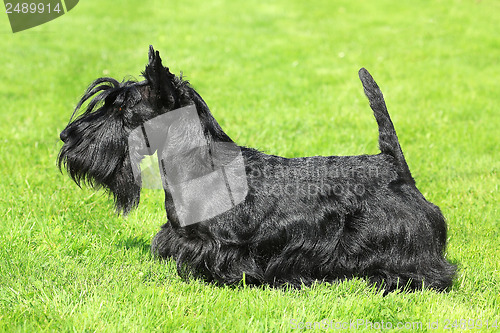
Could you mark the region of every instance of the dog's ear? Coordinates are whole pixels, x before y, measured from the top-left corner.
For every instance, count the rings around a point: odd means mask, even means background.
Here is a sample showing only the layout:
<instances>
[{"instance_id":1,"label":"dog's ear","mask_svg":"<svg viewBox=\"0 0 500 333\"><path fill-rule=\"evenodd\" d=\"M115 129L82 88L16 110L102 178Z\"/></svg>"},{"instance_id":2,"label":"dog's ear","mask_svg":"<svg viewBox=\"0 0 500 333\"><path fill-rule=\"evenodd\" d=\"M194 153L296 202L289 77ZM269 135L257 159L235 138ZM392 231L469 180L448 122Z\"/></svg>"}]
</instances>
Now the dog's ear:
<instances>
[{"instance_id":1,"label":"dog's ear","mask_svg":"<svg viewBox=\"0 0 500 333\"><path fill-rule=\"evenodd\" d=\"M150 45L149 50L149 62L144 73L144 76L153 83L157 81L162 77L165 76L169 78L174 78L175 76L174 74L170 73L169 69L162 65L162 60L160 56L159 51L155 51L152 45Z\"/></svg>"},{"instance_id":2,"label":"dog's ear","mask_svg":"<svg viewBox=\"0 0 500 333\"><path fill-rule=\"evenodd\" d=\"M168 68L163 66L159 51L154 50L153 46L150 46L149 51L149 62L143 73L144 78L148 81L152 94L156 97L157 101L159 107L163 106L167 107L172 106L175 102L172 92L174 89L173 83L175 79L175 75L170 72Z\"/></svg>"}]
</instances>

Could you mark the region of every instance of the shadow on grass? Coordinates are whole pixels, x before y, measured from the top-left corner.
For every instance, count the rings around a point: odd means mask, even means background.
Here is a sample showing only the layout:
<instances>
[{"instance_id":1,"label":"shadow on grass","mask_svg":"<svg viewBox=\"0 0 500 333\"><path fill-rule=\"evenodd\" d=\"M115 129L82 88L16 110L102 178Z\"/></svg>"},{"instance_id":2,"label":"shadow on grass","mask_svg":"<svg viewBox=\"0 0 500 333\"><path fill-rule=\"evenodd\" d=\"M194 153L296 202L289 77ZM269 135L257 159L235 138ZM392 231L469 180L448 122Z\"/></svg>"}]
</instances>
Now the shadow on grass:
<instances>
[{"instance_id":1,"label":"shadow on grass","mask_svg":"<svg viewBox=\"0 0 500 333\"><path fill-rule=\"evenodd\" d=\"M149 239L145 239L141 237L133 236L135 237L129 237L125 239L119 240L116 246L125 248L127 250L133 249L137 249L141 252L146 255L150 254L150 241Z\"/></svg>"}]
</instances>

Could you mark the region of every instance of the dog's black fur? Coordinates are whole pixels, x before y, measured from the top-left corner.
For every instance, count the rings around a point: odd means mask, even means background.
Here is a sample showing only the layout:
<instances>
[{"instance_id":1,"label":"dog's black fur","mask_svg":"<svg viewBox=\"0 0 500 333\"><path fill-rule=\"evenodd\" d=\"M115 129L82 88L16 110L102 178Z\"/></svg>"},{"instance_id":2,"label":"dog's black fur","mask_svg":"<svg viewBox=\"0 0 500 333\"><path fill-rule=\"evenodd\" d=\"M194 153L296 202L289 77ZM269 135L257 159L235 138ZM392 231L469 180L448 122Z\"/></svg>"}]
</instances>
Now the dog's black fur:
<instances>
[{"instance_id":1,"label":"dog's black fur","mask_svg":"<svg viewBox=\"0 0 500 333\"><path fill-rule=\"evenodd\" d=\"M265 154L250 148L240 147L248 180L248 192L244 201L225 212L207 220L183 227L179 222L171 195L166 183L165 204L168 219L152 242L152 250L158 257L175 259L180 276L193 276L222 284L238 284L243 278L247 284L279 286L289 284L294 286L309 285L315 281L330 281L362 277L384 288L386 292L401 288L412 290L428 287L438 290L450 288L456 268L444 258L447 235L445 220L439 208L425 199L416 187L404 157L380 90L368 71L361 69L359 75L378 124L380 153L376 155L287 158ZM101 78L93 82L79 103L69 123L59 136L64 143L58 158L59 168L65 167L76 183L106 188L113 194L117 210L127 213L139 204L141 184L134 178L127 139L131 131L156 116L191 104L195 104L209 148L217 142L233 142L223 131L198 93L181 77L177 77L162 65L159 53L151 48L143 82L119 82L110 78ZM90 99L87 109L74 120L75 113ZM189 129L182 140L190 141Z\"/></svg>"}]
</instances>

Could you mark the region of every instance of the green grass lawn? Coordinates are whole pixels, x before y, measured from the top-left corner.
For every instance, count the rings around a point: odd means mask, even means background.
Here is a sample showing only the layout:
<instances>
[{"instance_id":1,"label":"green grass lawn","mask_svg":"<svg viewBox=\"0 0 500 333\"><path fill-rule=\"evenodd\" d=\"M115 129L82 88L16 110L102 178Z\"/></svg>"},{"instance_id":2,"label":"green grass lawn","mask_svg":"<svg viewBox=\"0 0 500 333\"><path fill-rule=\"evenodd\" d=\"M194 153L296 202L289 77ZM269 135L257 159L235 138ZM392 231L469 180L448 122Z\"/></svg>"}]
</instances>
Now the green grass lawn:
<instances>
[{"instance_id":1,"label":"green grass lawn","mask_svg":"<svg viewBox=\"0 0 500 333\"><path fill-rule=\"evenodd\" d=\"M322 327L345 322L366 330L378 323L422 323L421 331L446 331L444 325L461 325L460 320L482 320L482 331L496 331L485 324L500 323L500 287L499 186L500 68L499 1L418 1L268 1L259 3L230 1L105 1L81 1L70 13L41 26L12 35L6 13L0 17L0 331L135 332L161 331L166 332L268 332L296 331L303 323L324 321ZM173 263L161 264L149 255L149 242L165 221L162 191L143 190L141 206L126 218L113 215L112 201L104 193L78 188L67 176L59 173L55 162L61 143L58 137L86 86L98 76L138 77L146 64L148 44L154 44L173 73L182 71L210 106L218 122L237 143L285 156L377 154L377 127L357 76L358 68L367 67L381 86L408 162L421 192L441 208L449 223L448 258L460 268L450 293L423 291L410 294L394 293L384 297L361 280L315 286L298 291L248 287L220 288L197 281L185 282L178 277Z\"/></svg>"}]
</instances>

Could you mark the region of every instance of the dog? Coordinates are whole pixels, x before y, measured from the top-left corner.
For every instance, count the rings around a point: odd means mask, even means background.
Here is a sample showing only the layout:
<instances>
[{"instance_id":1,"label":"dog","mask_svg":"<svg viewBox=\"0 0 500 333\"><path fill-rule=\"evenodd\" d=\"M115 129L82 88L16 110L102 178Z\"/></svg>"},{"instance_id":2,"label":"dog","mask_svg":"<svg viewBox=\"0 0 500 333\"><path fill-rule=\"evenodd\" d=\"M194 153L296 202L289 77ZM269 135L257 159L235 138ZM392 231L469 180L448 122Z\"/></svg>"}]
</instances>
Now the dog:
<instances>
[{"instance_id":1,"label":"dog","mask_svg":"<svg viewBox=\"0 0 500 333\"><path fill-rule=\"evenodd\" d=\"M77 105L66 128L59 134L63 144L57 162L60 170L65 169L77 184L106 189L113 197L117 212L127 214L139 204L141 187L140 162L146 156L157 154L168 220L151 242L152 254L161 258L175 260L179 275L185 278L192 277L220 285L236 285L240 284L303 287L318 282L330 282L360 277L388 292L399 290L415 291L424 288L445 291L451 287L457 267L446 260L447 225L440 209L426 199L416 187L402 151L380 89L367 70L362 67L359 76L378 125L380 153L375 155L289 158L265 154L254 149L237 145L221 128L204 101L187 80L173 74L162 63L159 52L150 46L148 63L143 74L144 80L119 82L111 78L99 78L91 84ZM76 116L86 103L85 111Z\"/></svg>"}]
</instances>

